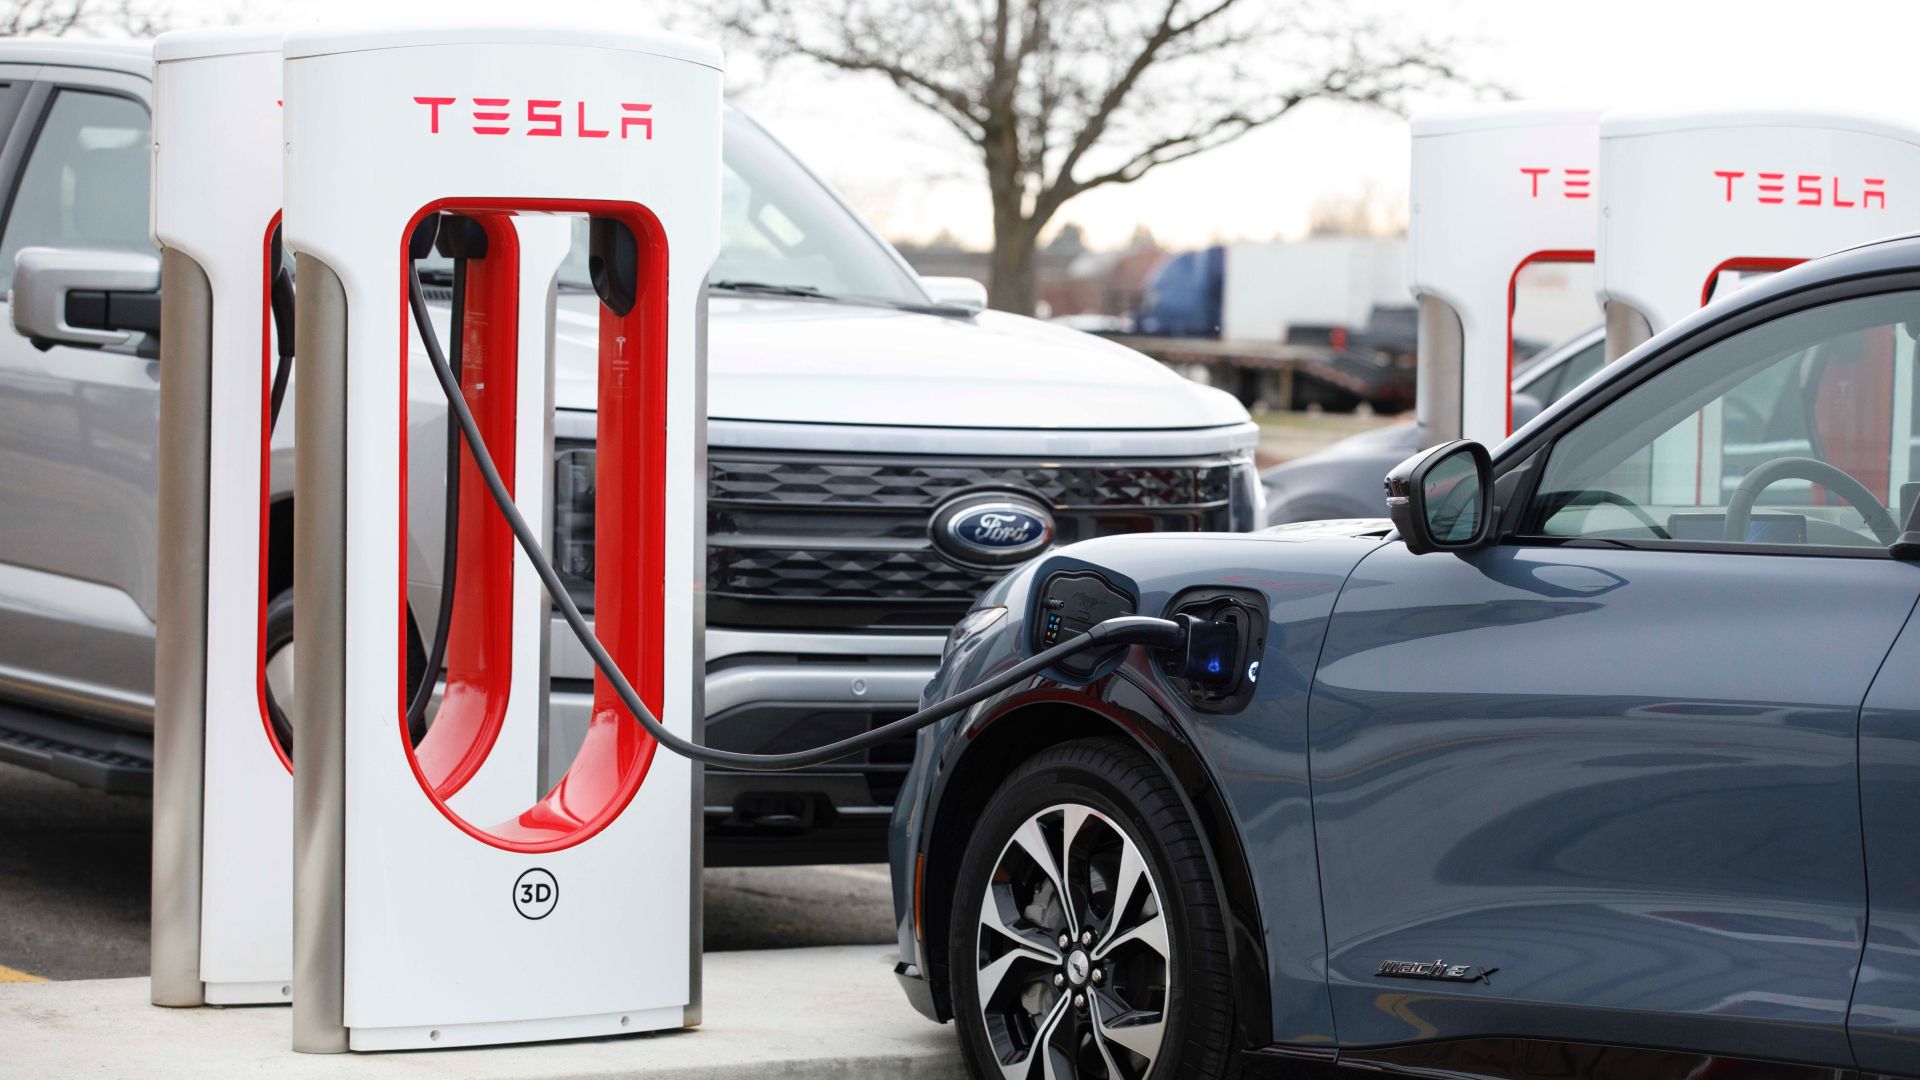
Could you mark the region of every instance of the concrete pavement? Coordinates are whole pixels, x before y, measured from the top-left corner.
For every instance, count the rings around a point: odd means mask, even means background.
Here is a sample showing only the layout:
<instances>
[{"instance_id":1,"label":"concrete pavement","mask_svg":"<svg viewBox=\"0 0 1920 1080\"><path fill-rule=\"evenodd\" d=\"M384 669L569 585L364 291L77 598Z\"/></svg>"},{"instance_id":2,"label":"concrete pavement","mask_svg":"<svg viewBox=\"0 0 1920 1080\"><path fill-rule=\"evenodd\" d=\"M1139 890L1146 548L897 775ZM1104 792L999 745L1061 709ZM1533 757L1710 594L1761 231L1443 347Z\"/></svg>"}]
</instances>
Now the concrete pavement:
<instances>
[{"instance_id":1,"label":"concrete pavement","mask_svg":"<svg viewBox=\"0 0 1920 1080\"><path fill-rule=\"evenodd\" d=\"M684 1080L778 1076L795 1080L851 1080L868 1077L907 1080L956 1080L966 1075L951 1026L936 1026L912 1011L893 980L889 951L872 945L713 953L706 958L704 1024L697 1030L624 1038L479 1049L314 1056L290 1052L290 1010L277 1007L162 1009L150 1006L145 978L0 985L0 1071L11 1076L212 1080L270 1076L282 1080L341 1077L578 1080L619 1077Z\"/></svg>"},{"instance_id":2,"label":"concrete pavement","mask_svg":"<svg viewBox=\"0 0 1920 1080\"><path fill-rule=\"evenodd\" d=\"M10 765L0 764L0 982L8 982L7 970L57 980L143 976L148 970L149 847L151 804L145 797L111 796ZM706 950L717 951L884 943L894 939L888 873L882 865L709 869L704 880ZM0 1077L8 1074L0 1057Z\"/></svg>"}]
</instances>

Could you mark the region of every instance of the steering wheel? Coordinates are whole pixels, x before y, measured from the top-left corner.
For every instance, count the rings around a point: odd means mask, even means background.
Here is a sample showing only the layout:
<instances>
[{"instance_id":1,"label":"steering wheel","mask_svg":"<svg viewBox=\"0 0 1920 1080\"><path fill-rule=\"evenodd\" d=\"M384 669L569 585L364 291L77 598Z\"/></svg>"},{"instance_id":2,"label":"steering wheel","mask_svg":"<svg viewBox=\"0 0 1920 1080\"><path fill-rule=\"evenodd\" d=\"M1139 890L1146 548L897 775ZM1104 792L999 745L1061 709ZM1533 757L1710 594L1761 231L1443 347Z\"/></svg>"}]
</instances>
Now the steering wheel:
<instances>
[{"instance_id":1,"label":"steering wheel","mask_svg":"<svg viewBox=\"0 0 1920 1080\"><path fill-rule=\"evenodd\" d=\"M1751 471L1742 479L1729 504L1724 522L1724 536L1728 541L1743 542L1747 540L1753 509L1760 494L1771 485L1785 479L1802 479L1818 484L1839 497L1861 513L1865 522L1882 544L1891 545L1899 538L1900 531L1891 514L1864 485L1844 471L1824 461L1805 457L1783 457L1768 462Z\"/></svg>"}]
</instances>

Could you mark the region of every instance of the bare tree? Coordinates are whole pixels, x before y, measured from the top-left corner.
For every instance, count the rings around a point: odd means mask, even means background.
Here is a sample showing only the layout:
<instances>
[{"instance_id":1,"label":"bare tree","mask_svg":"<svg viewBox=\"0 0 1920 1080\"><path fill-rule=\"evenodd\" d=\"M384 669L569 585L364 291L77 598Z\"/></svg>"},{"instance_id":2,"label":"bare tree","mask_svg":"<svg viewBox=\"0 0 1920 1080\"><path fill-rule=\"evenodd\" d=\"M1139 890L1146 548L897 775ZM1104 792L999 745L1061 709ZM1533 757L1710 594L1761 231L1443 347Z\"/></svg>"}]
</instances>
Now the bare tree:
<instances>
[{"instance_id":1,"label":"bare tree","mask_svg":"<svg viewBox=\"0 0 1920 1080\"><path fill-rule=\"evenodd\" d=\"M169 18L164 6L139 0L0 0L0 37L35 36L57 37L75 33L92 34L112 34L139 37L151 36L166 28Z\"/></svg>"},{"instance_id":2,"label":"bare tree","mask_svg":"<svg viewBox=\"0 0 1920 1080\"><path fill-rule=\"evenodd\" d=\"M1449 44L1396 36L1374 22L1347 17L1337 0L714 0L710 12L723 28L777 58L797 55L846 72L880 75L962 135L976 149L988 183L995 231L989 297L995 308L1030 312L1034 298L1034 257L1040 233L1070 199L1096 187L1134 182L1155 168L1208 151L1280 119L1305 102L1328 99L1394 109L1412 92L1442 82L1459 82Z\"/></svg>"}]
</instances>

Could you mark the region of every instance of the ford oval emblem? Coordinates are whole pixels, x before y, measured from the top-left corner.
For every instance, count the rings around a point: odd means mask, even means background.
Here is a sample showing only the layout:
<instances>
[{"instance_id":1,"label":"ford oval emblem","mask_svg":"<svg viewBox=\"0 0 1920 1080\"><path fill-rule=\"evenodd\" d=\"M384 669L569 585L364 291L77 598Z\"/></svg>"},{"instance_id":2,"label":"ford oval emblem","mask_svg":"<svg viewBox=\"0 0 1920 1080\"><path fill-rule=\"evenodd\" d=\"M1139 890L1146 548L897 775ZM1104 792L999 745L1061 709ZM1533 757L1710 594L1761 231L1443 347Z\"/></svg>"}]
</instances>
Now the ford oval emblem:
<instances>
[{"instance_id":1,"label":"ford oval emblem","mask_svg":"<svg viewBox=\"0 0 1920 1080\"><path fill-rule=\"evenodd\" d=\"M1053 539L1054 521L1045 506L1027 498L996 493L959 497L937 510L931 530L935 545L956 561L978 565L999 566L1019 562L1047 547Z\"/></svg>"}]
</instances>

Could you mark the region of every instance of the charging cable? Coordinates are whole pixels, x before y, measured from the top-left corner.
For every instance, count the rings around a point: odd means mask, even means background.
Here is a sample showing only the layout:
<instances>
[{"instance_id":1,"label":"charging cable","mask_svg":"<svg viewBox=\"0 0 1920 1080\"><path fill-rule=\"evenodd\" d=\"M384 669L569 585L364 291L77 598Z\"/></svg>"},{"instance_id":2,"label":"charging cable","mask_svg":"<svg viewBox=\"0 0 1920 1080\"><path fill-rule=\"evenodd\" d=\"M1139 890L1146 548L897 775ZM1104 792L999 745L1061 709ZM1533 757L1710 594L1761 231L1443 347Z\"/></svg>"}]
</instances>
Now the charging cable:
<instances>
[{"instance_id":1,"label":"charging cable","mask_svg":"<svg viewBox=\"0 0 1920 1080\"><path fill-rule=\"evenodd\" d=\"M630 713L656 741L674 753L700 763L747 771L775 772L796 769L833 761L903 737L988 699L1078 653L1095 648L1138 644L1171 649L1185 648L1188 628L1184 622L1137 615L1111 618L1091 627L1085 634L1042 651L974 687L921 710L856 736L806 750L777 754L749 754L716 749L687 740L668 730L650 711L598 639L545 556L537 536L527 524L501 478L433 328L418 271L410 263L409 303L435 374L484 483L564 620Z\"/></svg>"}]
</instances>

